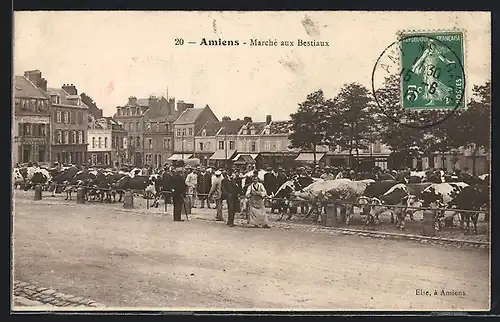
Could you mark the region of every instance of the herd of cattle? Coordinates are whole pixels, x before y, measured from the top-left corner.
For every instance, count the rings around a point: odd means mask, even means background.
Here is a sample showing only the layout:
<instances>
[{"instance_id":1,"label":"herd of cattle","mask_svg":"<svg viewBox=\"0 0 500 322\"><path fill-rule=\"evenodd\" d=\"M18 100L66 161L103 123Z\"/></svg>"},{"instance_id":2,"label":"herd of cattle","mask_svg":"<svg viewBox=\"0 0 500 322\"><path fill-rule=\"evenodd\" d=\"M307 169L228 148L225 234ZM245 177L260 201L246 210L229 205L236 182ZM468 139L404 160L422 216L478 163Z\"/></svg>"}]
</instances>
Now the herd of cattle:
<instances>
[{"instance_id":1,"label":"herd of cattle","mask_svg":"<svg viewBox=\"0 0 500 322\"><path fill-rule=\"evenodd\" d=\"M441 170L429 171L410 172L409 176L403 177L399 180L384 180L376 181L372 179L358 180L343 179L325 180L310 178L296 178L288 181L280 187L274 195L272 210L277 209L283 214L288 213L289 220L298 207L306 203L312 206L307 216L315 212L318 218L326 203L334 204L344 217L347 224L351 221L355 207L360 208L360 212L367 224L376 224L380 222L379 215L387 211L391 214L391 223L395 222L400 229L405 229L405 221L408 216L413 221L413 214L421 208L429 208L438 209L435 219L436 230L440 230L445 226L453 225L453 217L458 216L460 220L460 225L468 234L471 221L473 225L473 231L476 235L479 212L484 212L486 220L488 220L490 193L489 175L485 174L477 177L470 176L465 182L456 177L445 176Z\"/></svg>"},{"instance_id":2,"label":"herd of cattle","mask_svg":"<svg viewBox=\"0 0 500 322\"><path fill-rule=\"evenodd\" d=\"M379 215L388 210L391 215L391 223L395 222L399 228L404 229L406 217L414 221L413 215L418 210L413 208L440 208L435 219L436 229L453 224L453 218L456 214L460 219L461 226L467 234L470 230L470 223L473 223L473 231L476 235L479 212L483 211L488 219L489 212L490 190L489 175L483 175L466 179L447 176L440 170L412 172L397 179L389 178L357 180L338 178L327 180L298 175L282 184L275 193L269 193L269 204L272 212L278 209L282 217L287 213L289 220L299 207L309 216L314 213L317 219L327 203L335 204L345 219L346 225L351 222L355 207L360 208L360 213L367 224L380 224ZM86 200L94 200L104 202L120 202L125 191L130 190L147 193L154 198L153 206L157 207L163 191L161 173L144 176L141 169L135 168L129 171L120 171L97 169L80 170L74 166L52 169L31 166L13 169L13 184L27 190L39 185L53 194L66 192L66 200L71 199L74 192L81 187L84 191ZM254 172L251 171L243 175L242 186L246 186ZM258 170L259 180L264 181L266 171Z\"/></svg>"}]
</instances>

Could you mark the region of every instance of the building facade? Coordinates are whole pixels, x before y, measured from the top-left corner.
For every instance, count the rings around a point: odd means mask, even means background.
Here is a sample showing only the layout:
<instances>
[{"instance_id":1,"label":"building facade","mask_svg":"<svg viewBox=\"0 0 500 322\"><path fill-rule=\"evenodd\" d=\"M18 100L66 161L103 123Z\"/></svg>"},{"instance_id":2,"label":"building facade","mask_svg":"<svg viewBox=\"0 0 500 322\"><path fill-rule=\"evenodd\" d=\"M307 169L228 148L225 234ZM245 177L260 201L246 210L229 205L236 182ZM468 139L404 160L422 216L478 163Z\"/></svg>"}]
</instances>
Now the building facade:
<instances>
[{"instance_id":1,"label":"building facade","mask_svg":"<svg viewBox=\"0 0 500 322\"><path fill-rule=\"evenodd\" d=\"M110 167L120 167L125 161L125 151L127 134L122 125L111 117L105 117L97 119L90 117L89 126L87 137L87 141L89 142L88 151L89 164Z\"/></svg>"},{"instance_id":2,"label":"building facade","mask_svg":"<svg viewBox=\"0 0 500 322\"><path fill-rule=\"evenodd\" d=\"M48 92L50 96L52 105L52 116L51 120L52 138L52 142L51 146L52 152L52 162L56 161L63 164L75 164L80 165L88 162L87 155L87 139L88 119L87 112L88 108L82 101L74 84L66 84L59 88L49 88Z\"/></svg>"},{"instance_id":3,"label":"building facade","mask_svg":"<svg viewBox=\"0 0 500 322\"><path fill-rule=\"evenodd\" d=\"M195 152L195 135L207 124L215 123L219 121L218 119L208 105L203 108L196 108L191 104L187 104L182 101L179 101L177 106L178 106L177 110L180 115L173 124L174 134L174 154L168 159L171 161L186 159L193 156Z\"/></svg>"},{"instance_id":4,"label":"building facade","mask_svg":"<svg viewBox=\"0 0 500 322\"><path fill-rule=\"evenodd\" d=\"M51 123L50 100L46 93L47 83L39 70L25 72L24 76L15 76L14 81L14 98L13 143L13 148L12 150L14 163L19 163L36 162L40 164L44 164L50 162L50 143Z\"/></svg>"},{"instance_id":5,"label":"building facade","mask_svg":"<svg viewBox=\"0 0 500 322\"><path fill-rule=\"evenodd\" d=\"M150 119L162 116L175 115L175 99L167 99L163 97L159 98L152 96L146 99L138 99L132 96L124 106L117 106L117 111L114 115L113 118L123 124L124 130L128 133L126 155L127 163L142 166L145 162L145 143L145 132L146 125Z\"/></svg>"},{"instance_id":6,"label":"building facade","mask_svg":"<svg viewBox=\"0 0 500 322\"><path fill-rule=\"evenodd\" d=\"M145 156L146 164L154 168L162 167L173 152L173 123L175 120L175 115L163 116L149 119L146 124L145 139Z\"/></svg>"}]
</instances>

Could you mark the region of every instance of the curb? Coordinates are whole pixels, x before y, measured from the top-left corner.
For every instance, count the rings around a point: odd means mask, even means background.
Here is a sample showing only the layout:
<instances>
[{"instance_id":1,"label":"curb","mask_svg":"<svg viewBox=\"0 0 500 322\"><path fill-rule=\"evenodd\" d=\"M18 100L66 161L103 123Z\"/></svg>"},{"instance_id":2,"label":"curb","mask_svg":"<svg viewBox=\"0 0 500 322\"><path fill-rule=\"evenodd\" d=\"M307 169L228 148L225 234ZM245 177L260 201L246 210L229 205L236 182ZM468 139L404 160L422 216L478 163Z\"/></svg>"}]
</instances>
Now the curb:
<instances>
[{"instance_id":1,"label":"curb","mask_svg":"<svg viewBox=\"0 0 500 322\"><path fill-rule=\"evenodd\" d=\"M422 243L443 245L450 246L461 247L482 248L480 249L490 248L490 242L472 241L456 239L452 239L443 237L432 237L420 235L408 234L402 234L376 231L378 232L359 229L311 225L292 223L272 222L273 227L285 229L299 228L309 232L317 232L338 233L345 235L353 235L363 237L381 238L385 239L414 241ZM127 209L119 207L112 207L96 204L97 207L115 210L115 211L133 213L137 215L154 215L158 216L171 215L158 208L158 211L149 211L145 209ZM51 201L42 203L48 205L55 204L61 204L76 207L80 205L78 204L55 200L49 200ZM195 219L207 221L214 221L203 217L200 215L192 214L189 215L190 219Z\"/></svg>"},{"instance_id":2,"label":"curb","mask_svg":"<svg viewBox=\"0 0 500 322\"><path fill-rule=\"evenodd\" d=\"M14 305L22 307L28 306L61 307L68 307L72 308L77 307L89 307L93 308L106 307L104 304L93 301L92 299L74 296L61 293L56 290L42 287L36 284L19 281L14 281L13 288Z\"/></svg>"}]
</instances>

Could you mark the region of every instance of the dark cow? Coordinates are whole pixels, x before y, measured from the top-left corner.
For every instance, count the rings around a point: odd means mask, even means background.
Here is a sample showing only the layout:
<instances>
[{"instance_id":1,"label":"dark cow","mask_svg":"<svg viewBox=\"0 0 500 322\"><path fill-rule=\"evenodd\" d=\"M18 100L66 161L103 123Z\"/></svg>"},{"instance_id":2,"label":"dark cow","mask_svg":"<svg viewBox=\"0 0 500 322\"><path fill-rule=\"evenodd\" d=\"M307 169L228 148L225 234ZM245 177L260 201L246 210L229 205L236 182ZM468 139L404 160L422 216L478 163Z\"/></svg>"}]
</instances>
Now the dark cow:
<instances>
[{"instance_id":1,"label":"dark cow","mask_svg":"<svg viewBox=\"0 0 500 322\"><path fill-rule=\"evenodd\" d=\"M479 185L471 185L464 187L452 201L447 206L452 209L464 210L466 211L457 211L460 215L460 223L466 235L470 230L470 223L472 220L473 228L473 233L477 235L477 224L480 210L481 211L489 212L490 206L490 193L488 185ZM476 211L474 212L467 212L469 211Z\"/></svg>"},{"instance_id":2,"label":"dark cow","mask_svg":"<svg viewBox=\"0 0 500 322\"><path fill-rule=\"evenodd\" d=\"M363 213L367 216L367 220L369 223L374 222L379 222L379 215L385 211L390 210L391 216L391 223L394 223L394 214L396 214L397 222L399 228L404 229L405 224L404 220L405 216L404 206L407 198L410 194L406 184L398 183L391 187L384 193L378 197L371 197L367 206L363 207ZM400 207L388 207L386 206L402 206ZM367 199L369 197L363 196Z\"/></svg>"},{"instance_id":3,"label":"dark cow","mask_svg":"<svg viewBox=\"0 0 500 322\"><path fill-rule=\"evenodd\" d=\"M69 167L71 168L65 170L58 174L55 170L49 189L52 193L52 196L55 196L55 193L58 193L62 191L65 187L73 178L78 172L79 170L75 167ZM68 194L67 197L68 199Z\"/></svg>"},{"instance_id":4,"label":"dark cow","mask_svg":"<svg viewBox=\"0 0 500 322\"><path fill-rule=\"evenodd\" d=\"M117 182L113 185L113 187L116 191L137 190L144 191L150 184L149 177L145 176L136 176L132 177L128 176L124 176Z\"/></svg>"},{"instance_id":5,"label":"dark cow","mask_svg":"<svg viewBox=\"0 0 500 322\"><path fill-rule=\"evenodd\" d=\"M274 210L278 210L281 215L278 220L282 220L284 214L290 211L287 220L291 219L292 215L294 211L290 208L290 204L292 197L293 192L298 191L302 188L297 180L293 179L287 181L280 186L275 194L273 195L273 199L271 205L271 214Z\"/></svg>"}]
</instances>

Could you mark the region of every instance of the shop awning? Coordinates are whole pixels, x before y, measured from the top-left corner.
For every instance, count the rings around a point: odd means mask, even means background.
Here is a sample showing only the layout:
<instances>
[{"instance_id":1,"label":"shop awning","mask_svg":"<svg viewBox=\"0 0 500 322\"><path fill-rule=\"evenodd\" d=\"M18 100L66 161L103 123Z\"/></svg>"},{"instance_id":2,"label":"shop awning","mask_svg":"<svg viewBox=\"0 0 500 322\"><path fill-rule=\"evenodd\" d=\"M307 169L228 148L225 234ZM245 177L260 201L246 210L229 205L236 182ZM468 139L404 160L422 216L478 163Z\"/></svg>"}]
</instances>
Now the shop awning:
<instances>
[{"instance_id":1,"label":"shop awning","mask_svg":"<svg viewBox=\"0 0 500 322\"><path fill-rule=\"evenodd\" d=\"M187 153L185 154L174 154L170 156L167 160L173 161L184 160L191 158L194 155Z\"/></svg>"},{"instance_id":2,"label":"shop awning","mask_svg":"<svg viewBox=\"0 0 500 322\"><path fill-rule=\"evenodd\" d=\"M232 159L236 152L236 150L218 150L208 159L213 160L232 160Z\"/></svg>"},{"instance_id":3,"label":"shop awning","mask_svg":"<svg viewBox=\"0 0 500 322\"><path fill-rule=\"evenodd\" d=\"M313 163L314 161L314 153L300 153L295 160L295 161L302 162ZM316 153L316 160L317 162L321 160L325 155L325 153Z\"/></svg>"},{"instance_id":4,"label":"shop awning","mask_svg":"<svg viewBox=\"0 0 500 322\"><path fill-rule=\"evenodd\" d=\"M235 164L252 164L256 163L254 159L249 155L243 154L239 154L241 155L238 155L234 158L233 159L235 162Z\"/></svg>"}]
</instances>

